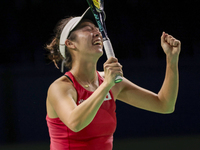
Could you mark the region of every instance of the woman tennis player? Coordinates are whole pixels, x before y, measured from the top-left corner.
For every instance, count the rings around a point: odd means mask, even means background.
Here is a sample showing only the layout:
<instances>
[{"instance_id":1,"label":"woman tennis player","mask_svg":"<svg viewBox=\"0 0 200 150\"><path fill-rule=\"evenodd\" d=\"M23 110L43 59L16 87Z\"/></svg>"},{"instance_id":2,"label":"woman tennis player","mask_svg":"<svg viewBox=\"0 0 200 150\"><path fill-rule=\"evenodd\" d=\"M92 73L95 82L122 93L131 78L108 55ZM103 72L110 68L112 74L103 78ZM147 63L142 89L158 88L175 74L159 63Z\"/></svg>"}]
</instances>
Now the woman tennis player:
<instances>
[{"instance_id":1,"label":"woman tennis player","mask_svg":"<svg viewBox=\"0 0 200 150\"><path fill-rule=\"evenodd\" d=\"M94 19L91 10L87 9L85 13L80 17L68 18L61 21L57 26L55 32L55 36L50 44L48 44L46 48L50 51L49 57L56 64L57 61L64 59L66 67L68 67L69 71L52 83L49 88L46 102L47 110L47 114L46 118L51 142L50 147L51 150L112 150L113 144L113 134L116 128L116 115L115 111L116 107L115 103L116 99L124 102L130 105L153 112L165 114L172 113L174 110L177 97L179 80L178 69L178 62L181 45L180 41L164 32L162 33L161 40L161 45L166 55L166 75L162 86L158 94L142 88L134 84L124 77L122 82L118 83L115 83L115 77L118 75L123 76L122 67L116 58L111 57L104 64L104 71L99 73L96 69L97 61L102 56L103 52L102 38Z\"/></svg>"}]
</instances>

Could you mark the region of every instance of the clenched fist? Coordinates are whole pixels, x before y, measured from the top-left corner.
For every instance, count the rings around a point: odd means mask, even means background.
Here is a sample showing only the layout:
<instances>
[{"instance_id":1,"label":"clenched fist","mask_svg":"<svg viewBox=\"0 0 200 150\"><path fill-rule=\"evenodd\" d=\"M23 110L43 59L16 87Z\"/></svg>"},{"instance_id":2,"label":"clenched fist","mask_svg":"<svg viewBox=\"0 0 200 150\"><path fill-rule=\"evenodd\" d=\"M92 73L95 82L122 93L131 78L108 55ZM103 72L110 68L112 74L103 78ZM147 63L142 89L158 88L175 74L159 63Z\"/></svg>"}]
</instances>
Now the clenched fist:
<instances>
[{"instance_id":1,"label":"clenched fist","mask_svg":"<svg viewBox=\"0 0 200 150\"><path fill-rule=\"evenodd\" d=\"M171 59L178 58L179 54L180 54L181 46L181 42L172 36L164 32L163 31L161 38L161 45L164 51L167 56L168 57L173 58Z\"/></svg>"}]
</instances>

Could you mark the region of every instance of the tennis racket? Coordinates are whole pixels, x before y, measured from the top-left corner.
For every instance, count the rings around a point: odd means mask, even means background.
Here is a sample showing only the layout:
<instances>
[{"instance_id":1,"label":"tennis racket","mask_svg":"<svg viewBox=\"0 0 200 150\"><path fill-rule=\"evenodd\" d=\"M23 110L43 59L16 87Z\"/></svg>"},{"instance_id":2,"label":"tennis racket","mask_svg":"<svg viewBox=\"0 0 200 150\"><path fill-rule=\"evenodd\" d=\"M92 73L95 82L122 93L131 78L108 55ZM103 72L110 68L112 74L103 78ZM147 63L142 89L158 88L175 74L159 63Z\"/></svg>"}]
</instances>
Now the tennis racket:
<instances>
[{"instance_id":1,"label":"tennis racket","mask_svg":"<svg viewBox=\"0 0 200 150\"><path fill-rule=\"evenodd\" d=\"M102 0L87 0L88 3L91 9L97 23L100 31L102 35L103 39L103 43L104 47L107 57L107 58L114 57L115 57L115 56L112 45L109 38L108 37L105 23L105 19L106 15L105 17L104 6L104 1ZM118 83L122 81L122 77L120 76L116 76L115 81L115 83Z\"/></svg>"}]
</instances>

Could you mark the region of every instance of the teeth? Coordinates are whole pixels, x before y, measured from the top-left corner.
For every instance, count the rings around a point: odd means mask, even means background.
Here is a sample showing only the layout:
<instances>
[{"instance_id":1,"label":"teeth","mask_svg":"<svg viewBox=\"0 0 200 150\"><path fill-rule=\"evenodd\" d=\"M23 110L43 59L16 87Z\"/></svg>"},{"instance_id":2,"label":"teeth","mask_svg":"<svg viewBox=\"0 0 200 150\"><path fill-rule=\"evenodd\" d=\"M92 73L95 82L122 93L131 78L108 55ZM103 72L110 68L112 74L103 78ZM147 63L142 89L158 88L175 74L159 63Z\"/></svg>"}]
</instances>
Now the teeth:
<instances>
[{"instance_id":1,"label":"teeth","mask_svg":"<svg viewBox=\"0 0 200 150\"><path fill-rule=\"evenodd\" d=\"M101 44L101 41L96 41L95 40L94 45Z\"/></svg>"}]
</instances>

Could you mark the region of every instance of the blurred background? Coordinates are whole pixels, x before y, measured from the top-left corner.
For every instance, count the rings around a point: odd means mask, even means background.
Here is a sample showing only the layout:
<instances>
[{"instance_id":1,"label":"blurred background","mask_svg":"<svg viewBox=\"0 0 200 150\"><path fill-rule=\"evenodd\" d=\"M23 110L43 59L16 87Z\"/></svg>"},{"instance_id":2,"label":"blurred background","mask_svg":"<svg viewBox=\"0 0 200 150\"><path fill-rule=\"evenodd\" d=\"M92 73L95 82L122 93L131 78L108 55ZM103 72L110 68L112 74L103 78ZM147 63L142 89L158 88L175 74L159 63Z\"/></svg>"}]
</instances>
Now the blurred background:
<instances>
[{"instance_id":1,"label":"blurred background","mask_svg":"<svg viewBox=\"0 0 200 150\"><path fill-rule=\"evenodd\" d=\"M197 0L181 0L183 1L169 0L106 0L105 5L107 30L117 57L123 66L124 76L133 82L140 86L155 92L158 92L162 84L165 73L165 55L160 45L160 37L163 31L167 32L182 42L182 46L179 65L180 77L180 88L175 113L167 115L158 114L139 109L117 101L117 114L118 122L117 129L114 136L114 150L119 150L123 149L127 150L132 149L142 150L146 149L163 150L167 149L178 150L190 149L194 150L200 148L200 93L199 89L200 85L200 37L200 15L199 4ZM49 136L45 118L46 116L46 109L45 104L47 91L49 86L54 80L63 75L46 57L47 53L44 49L45 44L49 42L53 34L53 29L58 21L68 16L73 16L80 15L85 11L88 6L87 2L82 0L2 0L0 7L1 12L0 57L0 149L3 150L12 150L16 149L25 150L49 150ZM106 59L105 53L100 59L98 65L98 69L102 70L102 66Z\"/></svg>"}]
</instances>

